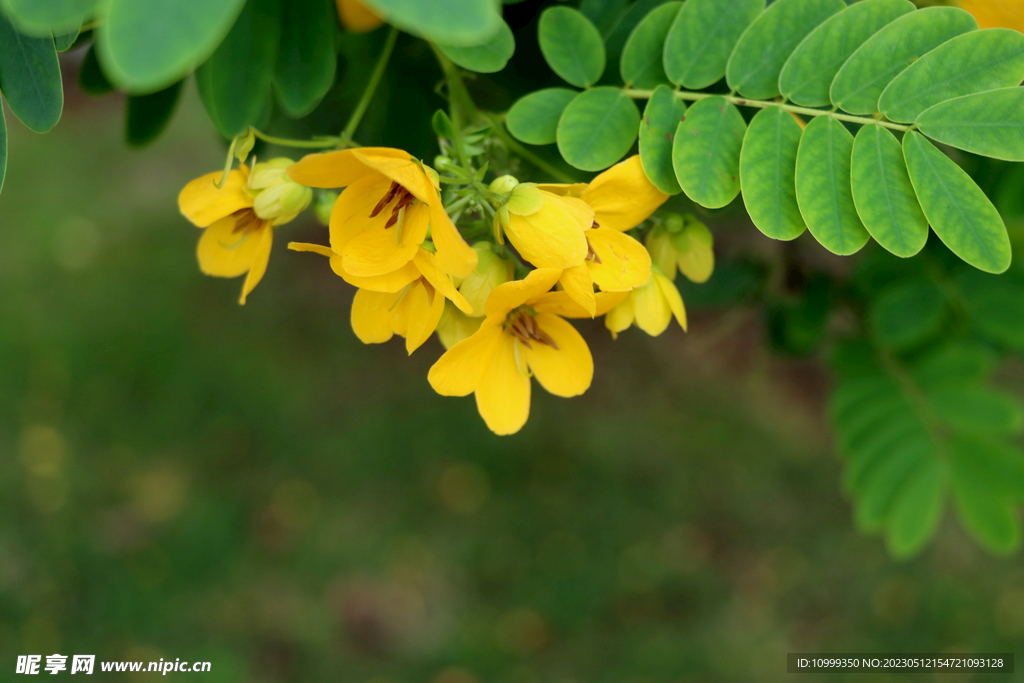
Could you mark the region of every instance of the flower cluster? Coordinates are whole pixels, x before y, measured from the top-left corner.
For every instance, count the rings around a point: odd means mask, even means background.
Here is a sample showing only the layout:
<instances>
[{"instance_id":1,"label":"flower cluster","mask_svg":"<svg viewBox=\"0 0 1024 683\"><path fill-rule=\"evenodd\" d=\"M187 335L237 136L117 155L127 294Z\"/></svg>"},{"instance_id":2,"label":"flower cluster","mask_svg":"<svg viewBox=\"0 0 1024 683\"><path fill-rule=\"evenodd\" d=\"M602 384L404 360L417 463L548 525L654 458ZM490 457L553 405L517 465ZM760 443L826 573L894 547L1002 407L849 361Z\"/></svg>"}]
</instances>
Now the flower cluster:
<instances>
[{"instance_id":1,"label":"flower cluster","mask_svg":"<svg viewBox=\"0 0 1024 683\"><path fill-rule=\"evenodd\" d=\"M289 222L312 202L312 189L343 189L339 195L330 194L329 245L291 242L289 249L326 255L335 274L357 288L351 308L351 328L363 343L383 343L397 335L404 338L407 351L413 353L436 332L446 351L431 368L427 380L440 395L473 396L488 427L497 434L517 433L529 416L532 376L550 393L567 398L584 393L590 387L595 367L586 341L566 319L604 318L613 337L634 324L652 336L663 333L673 317L686 329L684 303L673 282L677 270L696 283L706 281L714 267L710 232L698 221L673 214L651 218L669 197L652 185L635 155L584 184L533 184L505 175L486 185L475 182L480 212L491 217L481 239L470 246L449 214L464 216L452 207L469 199L445 202L441 181L455 182L403 151L389 148L359 148L309 155L296 163L281 159L231 171L219 186L220 173L204 176L187 185L178 199L184 216L205 230L198 247L202 272L227 278L247 274L241 301L252 291L266 269L274 226ZM644 244L639 239L640 224L649 225Z\"/></svg>"}]
</instances>

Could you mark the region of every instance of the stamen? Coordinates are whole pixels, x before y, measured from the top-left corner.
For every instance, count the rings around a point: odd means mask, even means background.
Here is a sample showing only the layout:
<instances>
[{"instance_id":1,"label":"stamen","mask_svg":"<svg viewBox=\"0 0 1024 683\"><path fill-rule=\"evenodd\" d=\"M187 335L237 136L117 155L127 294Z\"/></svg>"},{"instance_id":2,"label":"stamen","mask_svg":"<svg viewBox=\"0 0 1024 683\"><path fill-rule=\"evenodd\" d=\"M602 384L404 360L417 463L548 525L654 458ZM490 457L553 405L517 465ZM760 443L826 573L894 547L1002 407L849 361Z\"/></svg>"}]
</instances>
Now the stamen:
<instances>
[{"instance_id":1,"label":"stamen","mask_svg":"<svg viewBox=\"0 0 1024 683\"><path fill-rule=\"evenodd\" d=\"M415 282L408 284L403 288L394 302L388 310L388 312L392 312L399 304L406 294L410 288Z\"/></svg>"},{"instance_id":2,"label":"stamen","mask_svg":"<svg viewBox=\"0 0 1024 683\"><path fill-rule=\"evenodd\" d=\"M551 347L556 350L560 350L556 342L546 333L538 325L534 316L521 310L512 314L506 322L506 329L515 337L516 341L520 342L528 348L533 349L532 342L537 342Z\"/></svg>"},{"instance_id":3,"label":"stamen","mask_svg":"<svg viewBox=\"0 0 1024 683\"><path fill-rule=\"evenodd\" d=\"M598 254L594 250L588 239L588 252L585 260L592 261L597 264L603 263Z\"/></svg>"},{"instance_id":4,"label":"stamen","mask_svg":"<svg viewBox=\"0 0 1024 683\"><path fill-rule=\"evenodd\" d=\"M233 229L233 233L247 235L263 227L264 221L260 219L252 208L246 208L235 212L231 215L235 217L235 225Z\"/></svg>"},{"instance_id":5,"label":"stamen","mask_svg":"<svg viewBox=\"0 0 1024 683\"><path fill-rule=\"evenodd\" d=\"M532 376L528 365L522 355L520 344L520 340L518 338L514 340L514 355L516 366L520 373L527 377Z\"/></svg>"},{"instance_id":6,"label":"stamen","mask_svg":"<svg viewBox=\"0 0 1024 683\"><path fill-rule=\"evenodd\" d=\"M394 198L398 192L401 186L396 182L393 181L388 191L371 212L370 217L373 218L380 214L383 210Z\"/></svg>"}]
</instances>

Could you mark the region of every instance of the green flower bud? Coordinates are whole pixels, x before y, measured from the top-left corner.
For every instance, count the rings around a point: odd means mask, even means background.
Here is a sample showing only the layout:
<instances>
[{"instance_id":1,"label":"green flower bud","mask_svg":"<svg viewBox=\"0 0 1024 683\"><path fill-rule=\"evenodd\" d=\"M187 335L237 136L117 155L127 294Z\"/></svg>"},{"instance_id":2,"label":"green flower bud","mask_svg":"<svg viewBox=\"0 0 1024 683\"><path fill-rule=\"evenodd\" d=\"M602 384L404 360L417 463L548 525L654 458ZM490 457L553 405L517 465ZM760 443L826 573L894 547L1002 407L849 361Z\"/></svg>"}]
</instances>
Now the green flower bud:
<instances>
[{"instance_id":1,"label":"green flower bud","mask_svg":"<svg viewBox=\"0 0 1024 683\"><path fill-rule=\"evenodd\" d=\"M544 207L545 199L543 192L533 183L524 183L516 186L511 192L508 199L503 208L507 208L508 212L520 216L529 216L538 212Z\"/></svg>"},{"instance_id":2,"label":"green flower bud","mask_svg":"<svg viewBox=\"0 0 1024 683\"><path fill-rule=\"evenodd\" d=\"M309 206L313 198L312 190L294 182L287 176L286 169L294 163L290 159L280 158L267 162L259 163L254 166L249 183L250 193L254 195L254 212L262 219L271 221L273 225L280 225L289 222Z\"/></svg>"},{"instance_id":3,"label":"green flower bud","mask_svg":"<svg viewBox=\"0 0 1024 683\"><path fill-rule=\"evenodd\" d=\"M486 242L480 242L472 245L478 256L478 263L476 268L470 275L463 279L459 287L459 291L473 307L472 317L479 317L484 315L484 308L486 300L494 288L511 280L514 275L514 264L510 261L503 259L493 252L491 245Z\"/></svg>"},{"instance_id":4,"label":"green flower bud","mask_svg":"<svg viewBox=\"0 0 1024 683\"><path fill-rule=\"evenodd\" d=\"M463 313L450 301L446 300L443 312L436 329L439 338L445 349L449 349L456 344L474 334L480 327L484 319L483 317L470 317Z\"/></svg>"},{"instance_id":5,"label":"green flower bud","mask_svg":"<svg viewBox=\"0 0 1024 683\"><path fill-rule=\"evenodd\" d=\"M664 229L671 233L678 233L682 231L685 225L684 218L678 214L669 214L664 220L663 225Z\"/></svg>"},{"instance_id":6,"label":"green flower bud","mask_svg":"<svg viewBox=\"0 0 1024 683\"><path fill-rule=\"evenodd\" d=\"M244 162L252 151L255 145L256 139L253 129L250 126L245 132L238 136L235 140L234 152L235 156L240 162Z\"/></svg>"},{"instance_id":7,"label":"green flower bud","mask_svg":"<svg viewBox=\"0 0 1024 683\"><path fill-rule=\"evenodd\" d=\"M520 182L514 177L510 175L506 175L495 179L490 186L490 190L501 195L508 195Z\"/></svg>"},{"instance_id":8,"label":"green flower bud","mask_svg":"<svg viewBox=\"0 0 1024 683\"><path fill-rule=\"evenodd\" d=\"M332 191L321 191L315 194L314 212L319 222L326 226L330 225L330 218L335 204L340 194Z\"/></svg>"},{"instance_id":9,"label":"green flower bud","mask_svg":"<svg viewBox=\"0 0 1024 683\"><path fill-rule=\"evenodd\" d=\"M652 230L648 235L646 241L646 247L651 257L652 263L658 267L663 274L670 279L674 280L676 272L676 265L677 253L673 247L672 240L673 235L663 227L659 227Z\"/></svg>"}]
</instances>

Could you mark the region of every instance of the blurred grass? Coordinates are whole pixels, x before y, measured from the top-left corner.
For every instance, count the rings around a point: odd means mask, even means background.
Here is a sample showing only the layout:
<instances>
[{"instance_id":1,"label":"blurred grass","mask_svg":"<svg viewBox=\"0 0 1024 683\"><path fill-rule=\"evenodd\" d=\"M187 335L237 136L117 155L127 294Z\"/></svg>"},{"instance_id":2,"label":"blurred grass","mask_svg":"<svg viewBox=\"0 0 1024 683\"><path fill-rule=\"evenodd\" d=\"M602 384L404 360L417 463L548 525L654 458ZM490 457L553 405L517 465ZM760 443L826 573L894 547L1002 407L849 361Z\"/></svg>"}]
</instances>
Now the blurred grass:
<instances>
[{"instance_id":1,"label":"blurred grass","mask_svg":"<svg viewBox=\"0 0 1024 683\"><path fill-rule=\"evenodd\" d=\"M167 136L143 153L124 149L119 102L74 103L57 130L42 138L11 124L11 163L0 206L0 661L8 668L17 654L92 653L105 660L176 658L213 661L209 682L353 680L362 683L676 683L681 681L784 680L786 651L1007 652L1024 637L1024 573L1018 559L1000 562L983 555L948 521L935 546L914 562L897 566L876 540L855 534L828 443L817 429L823 376L812 367L767 358L754 325L698 319L689 338L676 329L653 341L633 329L613 344L599 324L584 326L598 365L594 385L584 397L565 402L535 388L531 420L520 435L498 439L485 430L472 401L434 396L425 374L441 350L434 340L408 359L400 343L363 347L347 327L351 292L318 257L285 251L288 239L326 242L325 230L310 222L281 229L268 274L244 308L235 304L241 282L203 278L193 263L198 232L176 213L176 193L185 182L222 164L222 149L191 92Z\"/></svg>"}]
</instances>

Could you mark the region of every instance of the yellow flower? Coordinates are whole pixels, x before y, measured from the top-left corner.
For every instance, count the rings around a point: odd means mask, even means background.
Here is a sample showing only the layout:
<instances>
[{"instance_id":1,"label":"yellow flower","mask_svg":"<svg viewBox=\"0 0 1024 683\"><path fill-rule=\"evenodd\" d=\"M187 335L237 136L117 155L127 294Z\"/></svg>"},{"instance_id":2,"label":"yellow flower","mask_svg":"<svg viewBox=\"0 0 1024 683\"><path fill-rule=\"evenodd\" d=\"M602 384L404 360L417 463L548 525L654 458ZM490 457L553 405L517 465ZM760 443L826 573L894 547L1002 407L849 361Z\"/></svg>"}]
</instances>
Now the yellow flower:
<instances>
[{"instance_id":1,"label":"yellow flower","mask_svg":"<svg viewBox=\"0 0 1024 683\"><path fill-rule=\"evenodd\" d=\"M581 394L589 388L593 373L593 359L583 338L563 317L590 317L589 313L570 299L566 293L549 291L562 273L559 268L533 270L525 279L506 283L493 290L486 303L486 317L476 333L451 347L430 370L428 378L433 388L441 395L464 396L475 393L478 410L490 429L498 434L515 434L525 423L530 413L531 373L546 390L558 396L569 397ZM619 293L600 293L598 297L598 310L608 310L626 295Z\"/></svg>"},{"instance_id":2,"label":"yellow flower","mask_svg":"<svg viewBox=\"0 0 1024 683\"><path fill-rule=\"evenodd\" d=\"M686 313L682 299L674 283L662 274L655 265L652 269L651 279L644 285L630 292L626 298L614 308L608 312L605 318L606 327L611 331L613 337L617 337L618 333L635 324L651 336L658 336L667 329L673 315L685 332L687 328Z\"/></svg>"},{"instance_id":3,"label":"yellow flower","mask_svg":"<svg viewBox=\"0 0 1024 683\"><path fill-rule=\"evenodd\" d=\"M406 350L410 355L426 341L435 330L441 318L447 298L464 312L472 311L471 305L457 290L449 275L438 266L435 255L420 246L412 260L401 269L381 276L361 278L348 275L341 266L342 257L331 249L320 245L293 242L288 245L291 250L313 252L329 257L334 271L360 287L354 298L351 311L351 322L353 330L359 339L366 344L387 342L395 334L406 338Z\"/></svg>"},{"instance_id":4,"label":"yellow flower","mask_svg":"<svg viewBox=\"0 0 1024 683\"><path fill-rule=\"evenodd\" d=\"M378 27L383 23L382 19L359 0L336 0L339 19L346 30L358 33L368 32Z\"/></svg>"},{"instance_id":5,"label":"yellow flower","mask_svg":"<svg viewBox=\"0 0 1024 683\"><path fill-rule=\"evenodd\" d=\"M587 255L587 242L582 232L593 225L594 211L578 198L560 196L550 192L543 191L531 183L520 184L509 176L503 176L492 183L492 190L504 194L501 190L512 185L506 203L499 209L495 217L495 230L500 242L505 234L524 260L538 268L566 268L582 264Z\"/></svg>"},{"instance_id":6,"label":"yellow flower","mask_svg":"<svg viewBox=\"0 0 1024 683\"><path fill-rule=\"evenodd\" d=\"M629 235L610 228L598 227L584 232L588 247L588 254L584 263L564 270L559 282L563 289L593 317L596 313L595 284L604 292L627 292L643 284L650 278L651 258L646 249Z\"/></svg>"},{"instance_id":7,"label":"yellow flower","mask_svg":"<svg viewBox=\"0 0 1024 683\"><path fill-rule=\"evenodd\" d=\"M308 206L312 198L311 190L293 183L283 169L293 162L284 158L256 165L251 173L245 165L230 172L223 187L217 187L223 172L210 173L188 183L178 196L181 213L196 226L204 229L197 248L198 261L203 274L220 277L237 277L247 273L240 299L241 305L265 274L272 246L273 227L291 221Z\"/></svg>"},{"instance_id":8,"label":"yellow flower","mask_svg":"<svg viewBox=\"0 0 1024 683\"><path fill-rule=\"evenodd\" d=\"M289 176L302 185L319 188L345 188L336 202L330 218L330 241L333 252L340 256L340 272L332 258L332 267L346 280L357 286L364 286L357 279L381 277L407 269L429 233L436 248L437 264L447 273L456 277L466 277L477 265L477 254L463 239L443 208L436 179L424 165L402 150L387 148L362 148L309 155L288 169Z\"/></svg>"},{"instance_id":9,"label":"yellow flower","mask_svg":"<svg viewBox=\"0 0 1024 683\"><path fill-rule=\"evenodd\" d=\"M677 268L690 280L696 283L706 282L710 277L714 268L713 238L707 227L691 216L684 217L673 215L666 219L663 225L657 227L650 232L647 238L647 247L654 262L668 279L674 280Z\"/></svg>"},{"instance_id":10,"label":"yellow flower","mask_svg":"<svg viewBox=\"0 0 1024 683\"><path fill-rule=\"evenodd\" d=\"M541 190L571 197L579 197L595 212L594 221L601 227L621 231L631 230L645 220L669 198L652 184L643 170L639 155L635 155L601 173L588 184L551 184L538 186Z\"/></svg>"},{"instance_id":11,"label":"yellow flower","mask_svg":"<svg viewBox=\"0 0 1024 683\"><path fill-rule=\"evenodd\" d=\"M959 5L973 15L982 29L999 27L1013 29L1024 32L1024 0L959 0Z\"/></svg>"}]
</instances>

